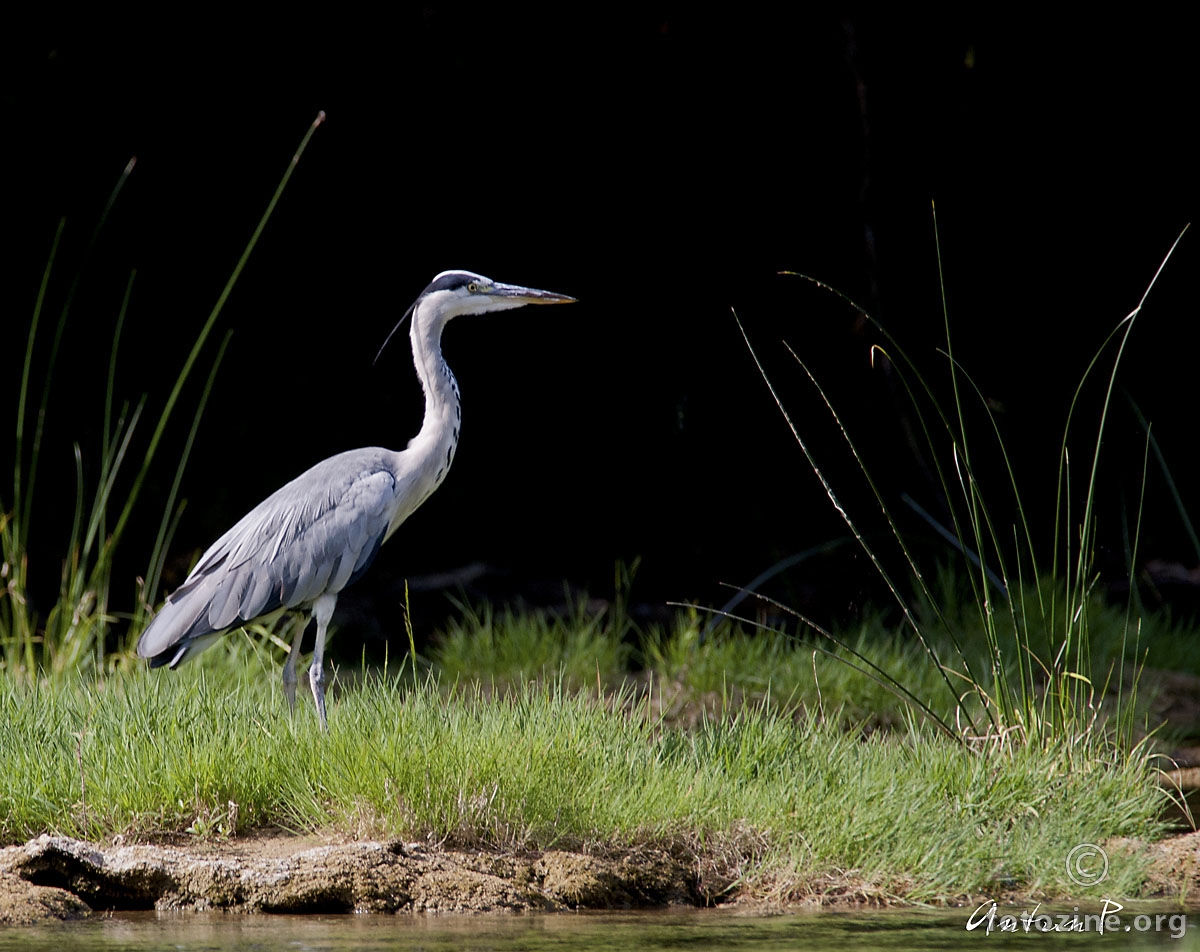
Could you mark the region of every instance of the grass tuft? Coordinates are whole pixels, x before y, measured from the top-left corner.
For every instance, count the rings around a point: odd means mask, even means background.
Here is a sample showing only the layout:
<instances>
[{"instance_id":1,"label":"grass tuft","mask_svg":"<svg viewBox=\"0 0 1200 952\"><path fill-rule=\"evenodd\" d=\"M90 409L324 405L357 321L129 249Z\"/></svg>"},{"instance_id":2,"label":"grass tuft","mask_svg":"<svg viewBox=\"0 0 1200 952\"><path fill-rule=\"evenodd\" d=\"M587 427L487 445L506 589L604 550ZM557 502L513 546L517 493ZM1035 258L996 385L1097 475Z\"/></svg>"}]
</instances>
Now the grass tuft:
<instances>
[{"instance_id":1,"label":"grass tuft","mask_svg":"<svg viewBox=\"0 0 1200 952\"><path fill-rule=\"evenodd\" d=\"M949 412L940 404L917 364L866 310L824 283L799 275L844 300L883 337L871 354L885 362L910 400L925 456L938 484L950 525L936 529L953 543L962 560L961 577L971 585L970 602L985 644L966 645L943 608L847 427L813 371L789 345L784 345L816 392L876 501L908 576L904 584L887 571L885 560L843 503L774 387L740 321L738 326L767 388L828 498L889 590L910 634L920 644L943 687L942 704L954 708L953 725L906 684L874 671L923 718L969 744L1011 737L1045 750L1065 740L1084 740L1101 727L1106 741L1133 750L1138 736L1137 678L1126 679L1122 666L1096 677L1091 626L1098 578L1093 564L1097 475L1111 398L1129 335L1164 267L1182 238L1182 233L1171 246L1135 309L1119 322L1089 365L1068 411L1059 457L1051 565L1045 572L1039 565L1039 540L1026 517L1028 509L992 408L955 357L943 283L944 352L954 399ZM1100 365L1111 344L1115 350L1104 391L1091 444L1091 465L1081 484L1070 468L1071 449L1078 441L1073 429L1084 385ZM1010 497L1002 506L985 497L983 480L975 467L977 434L968 432L966 402L969 396L985 413L1009 482ZM1120 658L1140 652L1140 630L1132 600L1125 613ZM910 592L932 612L932 624L914 614ZM869 659L837 641L838 649L869 666ZM834 637L797 614L797 618L832 641ZM1136 525L1130 563L1136 562ZM1106 702L1103 718L1096 708Z\"/></svg>"}]
</instances>

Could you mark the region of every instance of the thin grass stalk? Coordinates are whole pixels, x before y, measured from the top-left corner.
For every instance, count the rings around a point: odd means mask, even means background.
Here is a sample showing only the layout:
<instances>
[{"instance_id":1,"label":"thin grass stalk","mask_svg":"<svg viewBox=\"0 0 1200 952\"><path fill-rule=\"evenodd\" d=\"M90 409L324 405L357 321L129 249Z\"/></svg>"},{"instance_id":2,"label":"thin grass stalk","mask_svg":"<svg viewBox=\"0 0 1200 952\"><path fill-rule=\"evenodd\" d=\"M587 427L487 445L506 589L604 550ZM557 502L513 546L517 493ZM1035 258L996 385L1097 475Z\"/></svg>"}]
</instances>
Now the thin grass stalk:
<instances>
[{"instance_id":1,"label":"thin grass stalk","mask_svg":"<svg viewBox=\"0 0 1200 952\"><path fill-rule=\"evenodd\" d=\"M801 278L835 295L851 306L875 328L887 342L888 350L876 344L872 349L890 362L912 405L918 409L917 418L954 527L954 531L959 540L960 551L966 548L965 535L944 469L939 462L940 454L935 441L923 414L919 412L920 402L915 391L900 368L907 367L913 374L923 393L953 444L957 441L955 430L916 364L885 327L852 299L835 288L810 276L796 272L780 272L784 274ZM919 570L910 560L910 565L917 583L936 616L946 629L957 654L969 666L969 660L937 601L930 592ZM898 535L895 523L888 517L894 535ZM833 410L822 392L827 408ZM813 375L809 373L810 380L816 383ZM892 357L893 352L899 357L900 361Z\"/></svg>"},{"instance_id":2,"label":"thin grass stalk","mask_svg":"<svg viewBox=\"0 0 1200 952\"><path fill-rule=\"evenodd\" d=\"M1148 475L1151 432L1147 429L1143 461L1142 476L1132 548L1129 558L1130 596L1126 601L1125 622L1122 634L1121 648L1117 661L1117 697L1115 717L1123 742L1131 747L1133 742L1134 712L1137 684L1136 678L1130 685L1130 696L1126 701L1125 694L1124 661L1129 655L1129 637L1136 587L1135 567L1137 563L1138 545L1140 540ZM1140 646L1140 623L1135 634L1133 651L1135 658ZM1128 712L1126 716L1122 716L1123 710Z\"/></svg>"},{"instance_id":3,"label":"thin grass stalk","mask_svg":"<svg viewBox=\"0 0 1200 952\"><path fill-rule=\"evenodd\" d=\"M106 382L104 406L102 421L102 436L101 445L106 448L110 445L112 413L116 376L117 361L121 336L136 276L136 269L131 269L114 329ZM106 537L107 511L101 511L99 529L101 537ZM103 469L106 459L102 461L102 468L99 481L102 485L107 479L107 472Z\"/></svg>"},{"instance_id":4,"label":"thin grass stalk","mask_svg":"<svg viewBox=\"0 0 1200 952\"><path fill-rule=\"evenodd\" d=\"M943 329L946 345L945 351L950 363L950 377L957 428L952 434L954 456L956 465L960 451L969 479L970 490L962 484L962 473L958 474L978 555L980 560L981 579L977 587L973 574L969 572L984 626L993 654L995 674L1003 678L1002 667L994 662L998 657L998 646L995 640L995 632L985 607L987 603L987 579L984 573L987 558L980 523L986 516L979 511L982 501L973 473L967 428L960 391L958 367L954 354L948 303L946 296L944 269L940 245L940 231L937 224L936 203L931 203L934 237L934 245L943 317ZM997 694L1004 697L1007 692L1001 689ZM947 504L952 506L948 497Z\"/></svg>"},{"instance_id":5,"label":"thin grass stalk","mask_svg":"<svg viewBox=\"0 0 1200 952\"><path fill-rule=\"evenodd\" d=\"M109 459L107 448L110 444L110 435L119 345L136 275L136 269L132 269L130 274L118 313L110 355L105 394L104 409L102 423L102 446L107 449L102 458L102 467L98 483L102 486L109 481L106 469ZM109 589L106 584L99 592L97 610L101 618L108 615L108 607ZM101 538L107 538L107 506L99 506L99 516L98 531ZM101 656L103 652L103 643L101 643Z\"/></svg>"},{"instance_id":6,"label":"thin grass stalk","mask_svg":"<svg viewBox=\"0 0 1200 952\"><path fill-rule=\"evenodd\" d=\"M1070 539L1063 554L1066 599L1062 641L1054 639L1057 597L1057 587L1051 592L1048 607L1039 584L1038 599L1047 639L1048 689L1042 696L1042 716L1035 719L1030 702L1037 696L1031 663L1037 657L1030 650L1029 608L1022 593L1020 614L1010 605L1010 616L1018 649L1019 709L1011 706L1018 699L1003 661L995 615L989 608L986 549L989 543L996 554L1007 587L1009 574L995 525L973 473L959 376L965 376L984 406L999 443L1014 493L1021 528L1013 527L1018 573L1023 576L1020 556L1022 531L1035 578L1039 578L1036 554L1024 506L997 422L970 376L966 375L954 356L944 289L940 242L937 247L947 345L945 353L950 362L957 426L953 428L918 371L916 375L952 440L958 489L967 508L967 522L979 553L978 574L968 573L981 615L981 620L992 658L998 698L1007 709L1007 717L1022 710L1021 719L1030 726L1047 723L1062 730L1093 702L1095 687L1083 672L1091 672L1091 663L1087 603L1091 595L1091 556L1095 527L1094 506L1100 454L1116 377L1134 322L1181 237L1186 227L1166 254L1137 307L1112 332L1099 352L1092 358L1071 402L1059 461L1058 494L1056 501L1052 578L1057 578L1062 536L1062 519L1071 509L1070 459L1067 444L1071 423L1085 382L1091 375L1108 343L1119 336L1117 351L1108 380L1084 498L1084 510L1074 557ZM789 346L790 351L825 401L892 528L897 528L845 430L813 374ZM919 415L960 541L959 551L969 551L934 445L923 415ZM816 465L768 381L772 395L842 518L849 524L849 518ZM840 292L804 275L799 275L834 293L855 307L890 341L890 336L868 313ZM919 585L929 593L902 540L898 540ZM899 593L868 549L868 554L895 597ZM916 400L904 374L898 374L916 407ZM766 375L751 347L760 375ZM857 539L866 547L861 535L850 525ZM907 610L905 617L921 635ZM970 674L971 679L982 691L977 678ZM935 601L931 600L937 614L942 615Z\"/></svg>"},{"instance_id":7,"label":"thin grass stalk","mask_svg":"<svg viewBox=\"0 0 1200 952\"><path fill-rule=\"evenodd\" d=\"M883 496L835 408L809 368L786 342L785 347L800 366L817 391L836 424L856 463L873 493L914 578L930 604L937 605L915 559L899 531L896 522ZM864 537L856 533L862 545L899 605L908 624L913 630L922 646L936 666L952 695L957 698L958 694L950 684L945 667L932 644L928 641L898 588L868 546ZM971 668L970 660L959 643L951 625L945 625L971 683L979 684ZM848 513L839 508L845 520L849 521ZM991 719L990 707L985 707ZM978 729L972 721L972 730ZM810 457L810 464L816 464Z\"/></svg>"},{"instance_id":8,"label":"thin grass stalk","mask_svg":"<svg viewBox=\"0 0 1200 952\"><path fill-rule=\"evenodd\" d=\"M1003 459L1019 517L1019 526L1013 525L1014 551L1019 561L1022 547L1028 552L1034 579L1039 578L1036 552L1023 501L1010 457L998 423L982 392L974 380L947 350L945 354L956 377L962 376L972 388L990 423ZM1026 717L1032 712L1028 706L1032 689L1032 669L1027 666L1025 658L1029 643L1028 616L1024 609L1019 622L1009 598L1009 614L1014 624L1013 637L1017 647L1018 675L1021 679L1022 709ZM983 519L998 562L1006 591L1011 592L1008 581L1009 573L997 531L985 502L980 494L978 511ZM990 650L998 660L1001 651L999 639L992 614L986 609L989 604L985 578L981 579L982 595L976 594ZM1003 665L997 665L998 677L1007 683L1007 672ZM998 696L1006 699L1013 696L1006 686L997 692ZM1044 615L1044 606L1039 585L1038 596ZM972 492L979 494L977 484L972 480ZM981 552L980 569L984 569Z\"/></svg>"},{"instance_id":9,"label":"thin grass stalk","mask_svg":"<svg viewBox=\"0 0 1200 952\"><path fill-rule=\"evenodd\" d=\"M184 447L177 465L153 547L147 571L143 597L136 606L131 631L140 631L144 625L146 603L155 601L170 542L181 511L175 511L175 503L181 487L183 476L206 405L214 387L217 374L228 346L232 338L232 331L227 331L211 367L196 408Z\"/></svg>"},{"instance_id":10,"label":"thin grass stalk","mask_svg":"<svg viewBox=\"0 0 1200 952\"><path fill-rule=\"evenodd\" d=\"M144 480L186 381L197 358L253 251L312 136L326 116L322 110L307 130L286 169L275 191L199 334L173 386L150 441L141 467L135 477L134 482L111 537L114 546L119 539L130 516Z\"/></svg>"},{"instance_id":11,"label":"thin grass stalk","mask_svg":"<svg viewBox=\"0 0 1200 952\"><path fill-rule=\"evenodd\" d=\"M1102 354L1109 344L1119 337L1116 351L1105 389L1084 499L1084 509L1076 555L1071 558L1069 537L1063 554L1064 566L1068 576L1063 636L1062 655L1069 658L1074 651L1077 668L1089 663L1086 639L1087 623L1087 603L1093 582L1088 581L1091 571L1091 539L1094 532L1094 500L1101 450L1117 374L1134 325L1158 279L1188 229L1186 226L1177 237L1164 257L1136 306L1107 337L1102 347L1090 362L1072 400L1064 433L1060 460L1058 490L1059 502L1065 493L1069 502L1070 489L1067 469L1069 465L1067 446L1071 424L1080 393ZM1056 504L1054 548L1056 564L1059 550L1061 508Z\"/></svg>"},{"instance_id":12,"label":"thin grass stalk","mask_svg":"<svg viewBox=\"0 0 1200 952\"><path fill-rule=\"evenodd\" d=\"M946 343L945 354L949 362L951 383L958 426L957 440L969 478L969 490L963 486L964 497L970 511L970 521L980 560L979 567L981 575L978 585L972 583L985 634L993 659L993 672L997 682L996 696L1005 704L1014 699L1008 679L1006 666L1002 663L999 639L987 587L985 542L990 541L1007 584L1008 572L996 528L974 477L959 378L964 377L975 392L991 423L1002 454L1027 542L1035 578L1038 577L1036 555L1010 458L993 413L975 382L964 370L954 356L953 339L945 290L945 279L935 204L932 208L935 247L942 304L944 332ZM1020 646L1022 642L1020 626L1014 625L1022 689L1023 706L1028 698L1024 680L1025 670ZM987 528L986 539L982 528L984 524ZM1030 711L1022 706L1026 717Z\"/></svg>"},{"instance_id":13,"label":"thin grass stalk","mask_svg":"<svg viewBox=\"0 0 1200 952\"><path fill-rule=\"evenodd\" d=\"M49 355L37 425L26 464L25 437L28 426L28 391L32 373L33 351L52 267L64 227L60 222L35 306L23 368L16 436L17 455L14 471L15 508L11 517L0 519L0 539L8 572L5 604L0 606L4 655L10 662L21 656L26 670L36 670L39 652L43 663L60 673L76 665L95 646L102 665L105 632L109 623L108 600L113 552L127 524L176 401L206 339L316 127L324 120L323 112L309 127L181 371L111 534L107 532L107 507L144 404L144 397L126 426L123 416L112 428L113 395L118 346L135 275L131 274L117 319L105 396L100 476L89 519L84 520L82 458L76 445L76 505L60 587L60 596L38 637L37 624L25 600L27 561L24 553L50 385L62 335L83 269L75 276L62 307ZM131 160L111 195L85 253L85 263L133 165ZM211 389L213 378L210 374L204 400ZM95 555L98 540L105 540Z\"/></svg>"},{"instance_id":14,"label":"thin grass stalk","mask_svg":"<svg viewBox=\"0 0 1200 952\"><path fill-rule=\"evenodd\" d=\"M854 541L852 537L842 537L812 547L779 560L743 585L734 587L736 594L721 606L720 612L729 612L738 606L745 598L757 595L758 588L779 574L816 556L829 553L841 546ZM710 618L698 635L698 641L703 644L712 634L719 623L719 612ZM681 607L696 608L688 603L680 603Z\"/></svg>"},{"instance_id":15,"label":"thin grass stalk","mask_svg":"<svg viewBox=\"0 0 1200 952\"><path fill-rule=\"evenodd\" d=\"M41 397L28 464L27 478L22 478L25 464L24 444L29 380L32 366L33 350L50 276L65 227L65 220L59 221L36 301L27 343L18 402L14 470L14 509L9 525L13 531L5 540L5 560L15 567L8 588L14 611L8 626L14 642L22 642L27 665L32 658L36 624L28 611L24 596L27 586L27 561L24 554L24 538L29 534L35 485L50 389L58 351L69 312L83 271L82 267L73 280L61 309L44 377ZM84 256L85 265L120 192L137 162L134 157L128 162L112 191L89 240ZM12 657L13 651L6 647L5 655Z\"/></svg>"},{"instance_id":16,"label":"thin grass stalk","mask_svg":"<svg viewBox=\"0 0 1200 952\"><path fill-rule=\"evenodd\" d=\"M85 539L85 550L90 552L97 539L105 537L101 529L104 520L104 516L122 464L128 452L135 431L145 406L145 397L142 397L134 409L128 424L124 425L124 413L119 421L112 445L106 447L101 459L101 479L98 483ZM105 545L101 554L106 557L111 556L111 546Z\"/></svg>"},{"instance_id":17,"label":"thin grass stalk","mask_svg":"<svg viewBox=\"0 0 1200 952\"><path fill-rule=\"evenodd\" d=\"M1071 401L1061 447L1055 517L1053 575L1057 576L1057 570L1063 498L1065 494L1069 507L1069 459L1067 443L1074 414L1083 387L1103 353L1124 327L1125 331L1121 338L1106 389L1088 485L1088 493L1085 503L1084 526L1089 521L1092 510L1092 498L1109 404L1124 349L1135 322L1164 268L1190 227L1183 228L1164 257L1134 310L1128 314L1106 338L1104 343L1090 361ZM1069 543L1064 556L1064 568L1070 572ZM1085 530L1080 542L1089 538Z\"/></svg>"},{"instance_id":18,"label":"thin grass stalk","mask_svg":"<svg viewBox=\"0 0 1200 952\"><path fill-rule=\"evenodd\" d=\"M84 478L81 448L75 443L74 451L76 467L76 503L68 550L68 559L64 566L59 598L45 625L41 663L53 673L60 674L78 667L82 658L96 648L98 671L103 659L103 626L108 623L107 598L111 572L111 551L102 546L99 557L92 559L102 514L105 510L118 472L129 447L142 407L140 402L127 426L123 414L102 457L101 470L106 476L105 481L99 485L81 538L84 521Z\"/></svg>"},{"instance_id":19,"label":"thin grass stalk","mask_svg":"<svg viewBox=\"0 0 1200 952\"><path fill-rule=\"evenodd\" d=\"M871 659L811 619L782 602L760 593L747 593L795 618L862 664L862 667L847 660L844 656L814 644L813 650L833 659L868 678L887 690L909 707L917 709L935 726L949 738L961 744L965 740L930 707L915 694ZM708 609L713 613L730 621L741 623L760 631L794 641L794 636L755 620L726 611ZM697 605L685 604L681 606L697 609Z\"/></svg>"},{"instance_id":20,"label":"thin grass stalk","mask_svg":"<svg viewBox=\"0 0 1200 952\"><path fill-rule=\"evenodd\" d=\"M1008 595L1008 583L1005 578L987 566L974 549L965 545L961 539L940 523L911 496L906 492L901 492L899 499L916 514L940 537L972 565L981 571L992 588L1001 594Z\"/></svg>"},{"instance_id":21,"label":"thin grass stalk","mask_svg":"<svg viewBox=\"0 0 1200 952\"><path fill-rule=\"evenodd\" d=\"M60 595L55 607L59 614L60 623L65 623L65 631L60 635L48 618L45 634L42 662L53 659L58 651L73 645L72 635L80 617L79 606L82 593L79 589L80 571L80 531L84 516L84 490L85 482L80 445L76 442L73 446L76 475L76 498L67 560L64 564L64 575L61 581ZM69 609L71 616L67 619L62 618Z\"/></svg>"},{"instance_id":22,"label":"thin grass stalk","mask_svg":"<svg viewBox=\"0 0 1200 952\"><path fill-rule=\"evenodd\" d=\"M37 621L29 610L25 594L28 589L28 563L25 551L25 538L29 536L38 466L52 379L66 322L84 270L82 265L72 281L60 312L44 375L40 402L26 471L24 445L29 381L32 369L33 351L51 273L65 227L65 220L59 221L36 301L27 342L18 402L14 470L14 509L9 524L13 531L4 539L6 563L14 566L7 587L12 612L7 625L10 633L5 649L5 658L22 656L25 670L34 670L36 666ZM84 256L85 266L116 201L136 162L132 158L119 177L91 234ZM72 544L63 572L75 572L76 545ZM77 543L80 512L77 510L71 537ZM79 615L74 608L71 613L73 619ZM43 656L47 652L43 634ZM56 616L62 618L61 606Z\"/></svg>"},{"instance_id":23,"label":"thin grass stalk","mask_svg":"<svg viewBox=\"0 0 1200 952\"><path fill-rule=\"evenodd\" d=\"M24 510L20 515L25 533L29 531L29 521L32 511L32 501L39 461L41 444L52 381L58 353L70 310L88 262L111 212L136 163L136 157L130 159L118 179L90 236L83 258L83 262L73 278L60 311L43 380L41 399L30 456L28 486Z\"/></svg>"},{"instance_id":24,"label":"thin grass stalk","mask_svg":"<svg viewBox=\"0 0 1200 952\"><path fill-rule=\"evenodd\" d=\"M50 278L65 226L65 220L60 220L58 224L36 298L27 340L17 407L13 484L14 488L13 515L6 523L11 554L19 553L23 548L22 532L28 530L28 513L24 508L22 472L24 457L25 418L30 376L32 366L34 345Z\"/></svg>"},{"instance_id":25,"label":"thin grass stalk","mask_svg":"<svg viewBox=\"0 0 1200 952\"><path fill-rule=\"evenodd\" d=\"M919 411L920 403L918 395L900 368L905 367L913 374L924 396L953 444L958 439L955 430L918 366L886 328L863 307L834 287L803 273L786 271L779 273L801 278L838 297L854 309L885 339L887 348L875 344L872 349L872 359L877 351L891 364L912 406ZM965 536L957 510L952 503L953 496L944 469L938 462L940 451L923 413L917 412L917 419L946 503L961 547ZM942 614L934 601L933 608L940 619Z\"/></svg>"},{"instance_id":26,"label":"thin grass stalk","mask_svg":"<svg viewBox=\"0 0 1200 952\"><path fill-rule=\"evenodd\" d=\"M990 537L992 547L996 549L996 537L977 482L971 470L969 460L961 455L960 444L956 439L950 449L959 490L967 510L966 522L970 527L973 539L973 547L979 554L978 575L968 569L967 576L988 647L990 667L998 685L997 695L1005 695L1005 671L999 662L1000 652L991 611L987 576L986 547ZM1001 571L1005 574L1005 568L1001 560ZM947 500L948 506L953 507L952 500ZM986 537L984 531L985 525L989 531Z\"/></svg>"},{"instance_id":27,"label":"thin grass stalk","mask_svg":"<svg viewBox=\"0 0 1200 952\"><path fill-rule=\"evenodd\" d=\"M1200 537L1183 501L1182 496L1174 479L1160 445L1151 430L1150 424L1145 418L1136 402L1127 393L1126 396L1138 422L1147 433L1147 438L1176 507L1177 514L1187 533L1197 560L1200 560ZM1130 562L1131 573L1135 563Z\"/></svg>"},{"instance_id":28,"label":"thin grass stalk","mask_svg":"<svg viewBox=\"0 0 1200 952\"><path fill-rule=\"evenodd\" d=\"M1017 527L1013 525L1013 540L1018 578L1017 591L1019 610L1010 594L1009 611L1013 626L1013 641L1017 648L1016 654L1021 690L1021 709L1026 712L1033 711L1036 697L1036 686L1034 682L1033 661L1030 657L1029 607L1026 603L1027 583L1020 554L1021 548ZM1045 609L1036 565L1031 558L1034 585L1037 593L1039 610L1044 621ZM1028 542L1032 549L1032 536Z\"/></svg>"},{"instance_id":29,"label":"thin grass stalk","mask_svg":"<svg viewBox=\"0 0 1200 952\"><path fill-rule=\"evenodd\" d=\"M735 311L735 320L760 374L793 435L833 505L893 595L903 615L934 662L951 696L957 700L958 695L951 684L943 666L938 659L936 652L926 640L903 597L869 544L843 506L820 466L815 459L772 385ZM835 419L878 500L894 529L895 522L889 516L881 495L863 466L855 448L828 399L804 363L789 346L789 351L808 375ZM916 573L919 583L924 586L923 579L915 568L915 564L905 548L905 554Z\"/></svg>"}]
</instances>

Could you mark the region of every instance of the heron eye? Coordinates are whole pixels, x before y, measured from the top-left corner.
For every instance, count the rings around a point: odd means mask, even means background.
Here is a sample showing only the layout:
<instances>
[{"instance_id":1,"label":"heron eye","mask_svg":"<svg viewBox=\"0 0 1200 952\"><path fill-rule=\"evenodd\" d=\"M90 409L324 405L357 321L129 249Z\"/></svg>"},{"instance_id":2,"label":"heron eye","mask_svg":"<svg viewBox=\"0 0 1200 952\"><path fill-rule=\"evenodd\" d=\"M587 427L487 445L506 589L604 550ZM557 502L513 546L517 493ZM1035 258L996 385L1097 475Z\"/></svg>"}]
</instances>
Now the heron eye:
<instances>
[{"instance_id":1,"label":"heron eye","mask_svg":"<svg viewBox=\"0 0 1200 952\"><path fill-rule=\"evenodd\" d=\"M480 289L477 282L469 282L467 286L468 291L472 293L478 293Z\"/></svg>"}]
</instances>

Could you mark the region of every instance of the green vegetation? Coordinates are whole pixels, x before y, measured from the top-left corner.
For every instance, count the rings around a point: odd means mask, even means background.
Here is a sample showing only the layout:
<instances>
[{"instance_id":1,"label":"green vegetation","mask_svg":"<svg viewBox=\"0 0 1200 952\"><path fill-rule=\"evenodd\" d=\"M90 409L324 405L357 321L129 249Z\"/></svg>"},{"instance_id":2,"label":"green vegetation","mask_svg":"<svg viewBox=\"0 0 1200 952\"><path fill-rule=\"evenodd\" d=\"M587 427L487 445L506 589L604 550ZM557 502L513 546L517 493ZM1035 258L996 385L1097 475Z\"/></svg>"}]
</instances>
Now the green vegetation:
<instances>
[{"instance_id":1,"label":"green vegetation","mask_svg":"<svg viewBox=\"0 0 1200 952\"><path fill-rule=\"evenodd\" d=\"M0 707L6 728L0 740L0 836L8 842L49 831L93 837L186 830L198 835L228 834L265 825L496 848L592 848L649 844L694 855L711 874L762 894L799 897L833 883L880 898L936 899L1017 886L1044 895L1079 894L1066 877L1064 857L1077 843L1155 835L1159 797L1136 758L1097 758L1081 746L1013 747L1001 759L966 754L952 741L919 726L864 738L818 716L783 718L753 706L684 729L664 726L656 715L653 690L636 699L628 691L603 703L547 680L499 695L367 677L339 699L326 736L306 710L290 719L275 678L241 663L235 673L221 660L162 679L142 670L102 682L0 682ZM1117 863L1106 889L1132 896L1140 889L1145 860L1132 856Z\"/></svg>"},{"instance_id":2,"label":"green vegetation","mask_svg":"<svg viewBox=\"0 0 1200 952\"><path fill-rule=\"evenodd\" d=\"M75 519L64 557L58 602L40 619L30 607L27 551L47 394L72 295L67 293L45 372L33 366L34 345L56 254L50 254L27 339L17 410L12 496L0 500L0 839L10 843L48 831L98 838L119 834L225 836L265 826L508 849L658 847L685 854L716 881L783 898L842 888L875 898L944 899L1003 889L1052 896L1082 894L1066 877L1065 857L1074 845L1160 835L1163 801L1144 737L1149 724L1137 677L1145 663L1200 673L1200 658L1158 621L1103 604L1095 592L1093 502L1099 451L1122 349L1142 304L1123 320L1082 487L1067 465L1073 404L1061 448L1052 564L1044 565L1010 468L1011 505L988 507L973 469L964 402L973 385L956 364L945 325L954 411L945 414L916 366L882 330L889 358L911 399L953 520L944 530L964 559L958 569L927 574L918 563L879 491L875 496L911 578L894 580L793 426L793 432L831 500L894 596L899 631L871 618L852 631L827 632L775 602L768 607L787 624L770 628L732 616L715 627L700 609L681 610L672 630L637 630L624 610L632 571L618 572L615 601L600 612L571 597L565 615L463 605L419 667L413 653L395 676L366 671L337 683L328 736L304 708L290 719L277 684L284 639L256 626L257 639L238 633L179 673L162 677L134 663L132 649L148 605L118 620L111 609L112 557L194 363L293 168L294 160L200 334L143 449L134 450L144 406L114 408L112 399L124 305L113 334L97 484L87 488L78 448ZM146 592L156 593L174 522L185 448L147 565ZM1147 860L1132 855L1114 863L1104 894L1137 895ZM855 461L859 450L817 381L798 358ZM194 434L223 346L191 418ZM31 410L31 380L45 380L39 411ZM139 468L122 476L122 465L141 452Z\"/></svg>"},{"instance_id":3,"label":"green vegetation","mask_svg":"<svg viewBox=\"0 0 1200 952\"><path fill-rule=\"evenodd\" d=\"M516 612L509 607L499 611L486 604L479 606L459 604L460 616L449 621L434 650L435 667L447 681L474 681L509 688L535 679L559 678L569 690L591 685L618 686L628 674L631 651L624 625L618 620L614 625L604 612L588 612L586 598L576 598L573 612L566 616L545 612Z\"/></svg>"},{"instance_id":4,"label":"green vegetation","mask_svg":"<svg viewBox=\"0 0 1200 952\"><path fill-rule=\"evenodd\" d=\"M64 224L60 223L42 276L26 341L16 415L12 508L0 494L0 666L6 671L61 676L104 672L107 663L128 656L128 650L108 654L107 636L116 619L109 611L113 555L138 504L140 492L187 381L222 310L311 137L325 116L321 112L307 131L195 341L163 406L139 464L123 493L124 501L113 520L113 492L130 451L147 400L114 411L113 396L120 337L136 274L131 274L115 324L101 421L103 438L98 477L87 508L84 465L79 445L75 444L76 492L71 534L62 563L58 598L44 620L36 616L28 595L30 579L27 551L47 405L59 347L63 339L79 279L78 274L65 294L46 367L34 369L34 348ZM145 574L147 591L156 592L178 511L175 502L197 427L228 341L226 334L199 398L184 449L176 465L174 481ZM131 160L119 180L90 239L93 246L134 165ZM30 412L30 383L39 375L44 382L37 413ZM147 605L140 603L134 609L130 634L137 634L145 626Z\"/></svg>"},{"instance_id":5,"label":"green vegetation","mask_svg":"<svg viewBox=\"0 0 1200 952\"><path fill-rule=\"evenodd\" d=\"M918 365L867 311L829 286L797 274L848 303L882 337L871 353L886 361L911 402L925 461L938 480L951 525L933 525L962 554L963 576L970 584L970 608L983 635L983 646L964 642L957 620L934 591L844 422L815 375L792 347L785 345L823 403L832 424L872 492L908 574L904 584L896 581L852 514L845 507L767 375L748 336L743 335L771 395L829 499L891 593L909 632L929 657L955 710L954 726L907 686L874 667L874 673L950 736L997 738L1016 734L1037 748L1071 738L1133 749L1137 735L1137 676L1127 680L1121 664L1126 657L1141 658L1141 623L1131 597L1121 629L1120 649L1103 678L1096 677L1091 625L1098 577L1094 567L1095 524L1094 509L1098 472L1110 406L1126 344L1158 277L1183 235L1178 236L1136 307L1120 321L1088 365L1067 413L1058 461L1050 566L1038 556L1046 534L1029 523L1026 497L1018 483L992 407L955 358L949 314L943 297L945 350L953 399L948 413ZM981 439L968 429L968 398L984 415L1008 479L1008 499L1001 502L986 494L974 464ZM1095 430L1078 437L1074 424L1084 405L1080 397L1091 377L1099 372L1108 348L1115 351L1108 374L1101 379L1102 396ZM1089 464L1081 476L1071 468L1071 453L1082 441ZM1136 566L1140 509L1127 544L1128 565ZM1094 735L1100 698L1108 701L1101 739ZM922 620L912 608L909 592L914 592L930 616ZM806 619L800 619L845 650L854 650ZM936 643L940 632L949 647ZM854 656L871 668L869 658Z\"/></svg>"}]
</instances>

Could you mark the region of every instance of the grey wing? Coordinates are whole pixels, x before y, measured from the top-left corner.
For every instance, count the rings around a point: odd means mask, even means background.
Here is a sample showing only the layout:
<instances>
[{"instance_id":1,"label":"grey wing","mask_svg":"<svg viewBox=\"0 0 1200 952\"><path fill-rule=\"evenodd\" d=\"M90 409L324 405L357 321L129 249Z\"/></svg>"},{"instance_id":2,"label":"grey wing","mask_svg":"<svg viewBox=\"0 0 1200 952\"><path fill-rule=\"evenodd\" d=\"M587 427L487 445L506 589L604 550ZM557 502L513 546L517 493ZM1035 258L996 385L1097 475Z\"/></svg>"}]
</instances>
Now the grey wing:
<instances>
[{"instance_id":1,"label":"grey wing","mask_svg":"<svg viewBox=\"0 0 1200 952\"><path fill-rule=\"evenodd\" d=\"M396 479L376 453L353 451L320 463L258 505L206 551L181 587L172 594L138 640L137 654L151 660L151 667L175 666L205 648L221 633L278 609L298 607L325 593L335 594L366 571L384 539L396 500Z\"/></svg>"}]
</instances>

